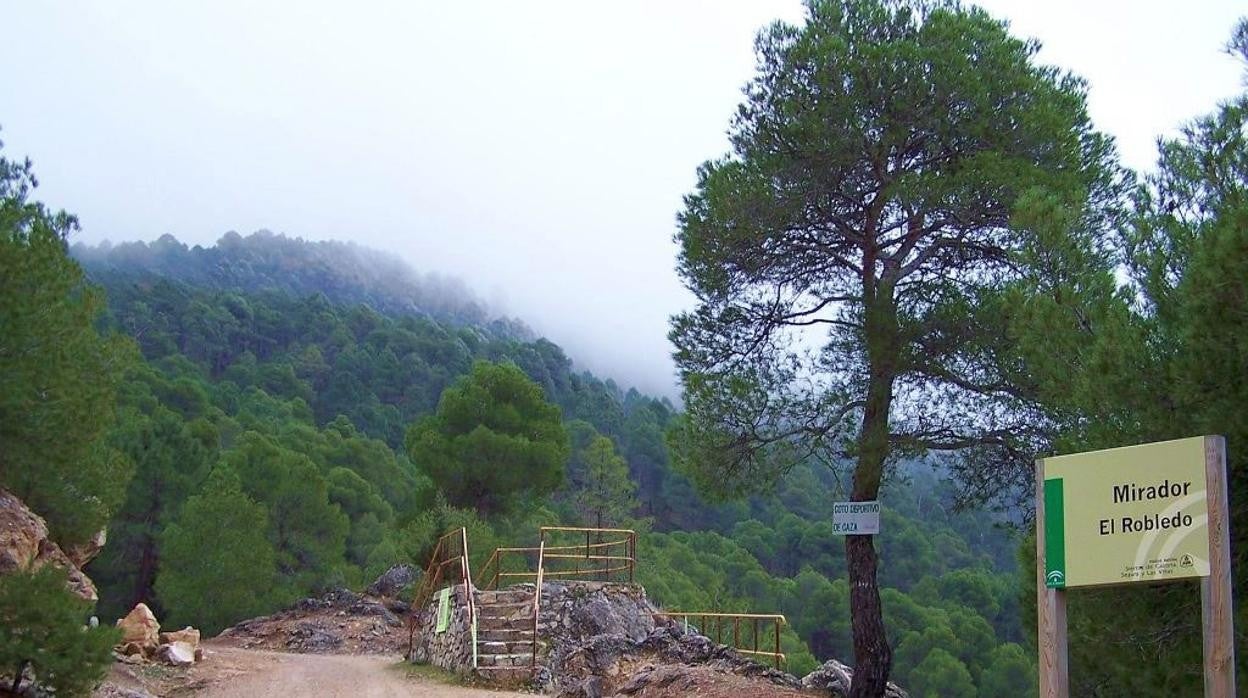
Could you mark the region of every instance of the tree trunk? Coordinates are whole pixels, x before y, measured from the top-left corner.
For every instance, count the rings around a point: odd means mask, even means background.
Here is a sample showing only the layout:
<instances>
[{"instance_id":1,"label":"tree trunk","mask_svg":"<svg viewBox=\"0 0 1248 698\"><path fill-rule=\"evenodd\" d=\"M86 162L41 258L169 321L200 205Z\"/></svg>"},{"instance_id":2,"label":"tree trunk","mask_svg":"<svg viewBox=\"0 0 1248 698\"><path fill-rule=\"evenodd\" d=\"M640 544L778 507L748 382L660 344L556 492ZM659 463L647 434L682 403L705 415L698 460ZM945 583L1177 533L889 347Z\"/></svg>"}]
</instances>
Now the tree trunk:
<instances>
[{"instance_id":1,"label":"tree trunk","mask_svg":"<svg viewBox=\"0 0 1248 698\"><path fill-rule=\"evenodd\" d=\"M151 603L152 599L152 593L157 563L156 542L150 534L144 534L142 538L140 559L128 607L124 610L128 611L140 602Z\"/></svg>"},{"instance_id":2,"label":"tree trunk","mask_svg":"<svg viewBox=\"0 0 1248 698\"><path fill-rule=\"evenodd\" d=\"M867 303L864 325L869 375L859 441L858 463L854 471L852 501L871 501L878 497L884 466L890 451L890 413L894 384L899 362L899 341L896 311L890 285L883 283L876 285L869 282L865 285ZM844 540L850 581L850 598L855 667L849 696L853 698L878 698L884 695L891 666L892 650L887 640L877 579L877 558L872 535L850 535Z\"/></svg>"},{"instance_id":3,"label":"tree trunk","mask_svg":"<svg viewBox=\"0 0 1248 698\"><path fill-rule=\"evenodd\" d=\"M127 612L141 602L152 604L154 585L157 567L157 542L153 533L161 520L160 512L162 505L164 487L162 478L158 477L153 480L148 507L142 519L144 528L140 538L140 559L129 603L125 610Z\"/></svg>"},{"instance_id":4,"label":"tree trunk","mask_svg":"<svg viewBox=\"0 0 1248 698\"><path fill-rule=\"evenodd\" d=\"M882 606L876 577L877 559L872 536L846 536L845 545L850 577L850 595L855 666L849 698L877 698L883 696L891 667L892 650L887 641L882 615Z\"/></svg>"}]
</instances>

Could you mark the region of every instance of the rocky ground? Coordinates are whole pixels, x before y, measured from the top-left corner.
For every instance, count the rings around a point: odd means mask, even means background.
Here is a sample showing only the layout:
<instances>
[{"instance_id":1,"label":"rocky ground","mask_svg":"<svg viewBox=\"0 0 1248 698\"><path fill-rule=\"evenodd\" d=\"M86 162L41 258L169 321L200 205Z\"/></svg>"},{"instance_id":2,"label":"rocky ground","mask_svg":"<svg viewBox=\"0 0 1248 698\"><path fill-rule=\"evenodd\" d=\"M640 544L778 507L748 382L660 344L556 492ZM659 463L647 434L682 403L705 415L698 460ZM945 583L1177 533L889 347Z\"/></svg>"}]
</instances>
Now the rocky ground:
<instances>
[{"instance_id":1,"label":"rocky ground","mask_svg":"<svg viewBox=\"0 0 1248 698\"><path fill-rule=\"evenodd\" d=\"M353 593L346 590L334 590L319 598L305 599L288 609L272 615L244 621L224 631L217 639L218 644L242 648L303 653L336 654L368 654L401 655L406 652L409 638L406 621L407 604L398 600Z\"/></svg>"}]
</instances>

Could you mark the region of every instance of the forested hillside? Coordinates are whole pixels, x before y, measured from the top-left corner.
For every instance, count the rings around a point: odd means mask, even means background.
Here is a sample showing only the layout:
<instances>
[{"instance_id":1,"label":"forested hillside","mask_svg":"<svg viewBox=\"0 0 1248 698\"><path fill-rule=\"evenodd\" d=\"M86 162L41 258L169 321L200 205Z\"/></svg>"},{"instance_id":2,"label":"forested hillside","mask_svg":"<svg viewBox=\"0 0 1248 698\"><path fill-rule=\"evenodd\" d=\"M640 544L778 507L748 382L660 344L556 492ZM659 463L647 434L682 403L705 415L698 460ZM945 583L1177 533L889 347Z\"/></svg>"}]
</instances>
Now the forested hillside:
<instances>
[{"instance_id":1,"label":"forested hillside","mask_svg":"<svg viewBox=\"0 0 1248 698\"><path fill-rule=\"evenodd\" d=\"M496 544L528 544L546 523L627 525L647 531L640 544L640 580L660 603L674 609L782 612L791 620L784 644L794 673L805 673L819 660L850 655L848 591L842 540L831 533L831 505L840 487L826 468L809 464L793 471L769 494L718 504L704 501L685 476L671 468L664 436L676 412L671 404L577 371L558 346L465 318L441 320L387 303L351 303L383 294L362 281L345 294L314 290L321 266L304 266L322 245L261 234L192 252L168 237L153 245L74 250L109 299L105 323L133 337L143 356L119 390L120 421L110 441L137 466L124 503L110 527L110 544L90 571L101 587L101 614L111 618L143 599L174 623L196 623L211 631L334 585L358 585L397 562L422 562L438 531L467 524L477 566ZM1025 694L1031 683L1031 661L1024 650L1013 538L986 513L954 513L952 490L927 466L914 462L890 482L885 499L882 577L898 654L897 681L951 695ZM518 490L503 462L529 456L500 446L470 497L437 476L429 450L457 447L452 425L456 398L504 401L498 383L532 382L558 410L568 449L551 486ZM143 260L163 248L177 258L214 259L214 281L203 283L203 266L126 261L125 249ZM223 597L212 590L242 586L258 592ZM270 278L251 261L262 248ZM497 506L485 507L480 492L496 495ZM221 520L238 521L237 530L222 531ZM518 366L519 378L492 366Z\"/></svg>"},{"instance_id":2,"label":"forested hillside","mask_svg":"<svg viewBox=\"0 0 1248 698\"><path fill-rule=\"evenodd\" d=\"M94 246L74 245L73 254L101 274L109 269L137 277L172 276L203 288L248 292L265 291L286 291L298 297L318 293L336 302L350 304L362 303L383 312L420 315L461 324L490 325L495 331L530 339L533 333L521 323L498 318L461 280L433 273L419 274L393 256L344 241L309 242L262 230L244 237L231 230L210 247L189 247L168 234L150 243L132 242Z\"/></svg>"}]
</instances>

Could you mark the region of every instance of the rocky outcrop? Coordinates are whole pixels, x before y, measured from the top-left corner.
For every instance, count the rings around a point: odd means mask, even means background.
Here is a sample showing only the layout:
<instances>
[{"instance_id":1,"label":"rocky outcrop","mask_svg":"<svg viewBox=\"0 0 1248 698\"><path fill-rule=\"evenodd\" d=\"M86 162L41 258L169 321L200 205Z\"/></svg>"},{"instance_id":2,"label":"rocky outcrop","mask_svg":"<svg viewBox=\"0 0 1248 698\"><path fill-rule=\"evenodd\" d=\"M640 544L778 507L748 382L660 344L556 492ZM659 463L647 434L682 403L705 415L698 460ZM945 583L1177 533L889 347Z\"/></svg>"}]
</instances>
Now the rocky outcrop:
<instances>
[{"instance_id":1,"label":"rocky outcrop","mask_svg":"<svg viewBox=\"0 0 1248 698\"><path fill-rule=\"evenodd\" d=\"M380 597L396 597L410 588L420 578L421 574L413 565L401 564L392 567L377 578L365 591L370 595Z\"/></svg>"},{"instance_id":2,"label":"rocky outcrop","mask_svg":"<svg viewBox=\"0 0 1248 698\"><path fill-rule=\"evenodd\" d=\"M801 681L801 685L805 688L814 690L825 691L839 698L844 698L848 696L853 674L853 669L835 660L829 660L806 676ZM899 687L890 682L886 687L884 698L908 698L908 694Z\"/></svg>"},{"instance_id":3,"label":"rocky outcrop","mask_svg":"<svg viewBox=\"0 0 1248 698\"><path fill-rule=\"evenodd\" d=\"M69 560L80 570L97 557L107 542L107 529L101 529L85 542L66 547L64 551Z\"/></svg>"},{"instance_id":4,"label":"rocky outcrop","mask_svg":"<svg viewBox=\"0 0 1248 698\"><path fill-rule=\"evenodd\" d=\"M638 642L622 635L598 635L571 646L555 647L545 690L567 698L589 698L603 695L637 693L654 681L666 686L680 680L694 668L762 681L778 688L799 689L802 685L796 677L745 658L731 649L673 623L656 627Z\"/></svg>"},{"instance_id":5,"label":"rocky outcrop","mask_svg":"<svg viewBox=\"0 0 1248 698\"><path fill-rule=\"evenodd\" d=\"M76 594L91 601L97 601L98 595L94 584L62 549L48 537L48 529L45 520L33 512L16 496L4 489L0 489L0 574L8 574L19 570L34 569L49 563L64 568L68 574L68 587Z\"/></svg>"},{"instance_id":6,"label":"rocky outcrop","mask_svg":"<svg viewBox=\"0 0 1248 698\"><path fill-rule=\"evenodd\" d=\"M657 607L648 600L642 586L593 582L552 582L543 585L538 632L547 653L540 657L534 683L546 692L568 697L585 698L621 694L646 694L649 686L694 685L713 674L760 683L781 692L801 689L799 679L753 661L701 635L685 631L679 623L656 620ZM519 585L514 590L532 586Z\"/></svg>"},{"instance_id":7,"label":"rocky outcrop","mask_svg":"<svg viewBox=\"0 0 1248 698\"><path fill-rule=\"evenodd\" d=\"M593 582L550 582L543 584L538 633L555 646L569 646L599 635L618 635L640 643L656 626L654 615L659 609L649 602L642 587L636 585ZM514 588L531 588L533 585L518 585Z\"/></svg>"}]
</instances>

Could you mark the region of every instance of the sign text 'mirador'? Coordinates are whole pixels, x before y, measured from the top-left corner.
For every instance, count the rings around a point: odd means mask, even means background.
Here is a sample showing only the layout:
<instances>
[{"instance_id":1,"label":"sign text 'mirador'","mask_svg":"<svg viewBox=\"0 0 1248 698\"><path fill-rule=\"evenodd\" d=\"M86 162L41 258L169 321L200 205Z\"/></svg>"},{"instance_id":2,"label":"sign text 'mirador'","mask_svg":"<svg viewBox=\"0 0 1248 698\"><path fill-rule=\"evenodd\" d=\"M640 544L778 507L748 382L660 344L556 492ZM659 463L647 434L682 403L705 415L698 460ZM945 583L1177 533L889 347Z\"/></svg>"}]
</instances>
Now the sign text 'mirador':
<instances>
[{"instance_id":1,"label":"sign text 'mirador'","mask_svg":"<svg viewBox=\"0 0 1248 698\"><path fill-rule=\"evenodd\" d=\"M1128 483L1112 486L1112 496L1114 504L1152 500L1185 496L1189 493L1192 482L1172 482L1167 479L1156 485L1142 486L1136 483Z\"/></svg>"}]
</instances>

